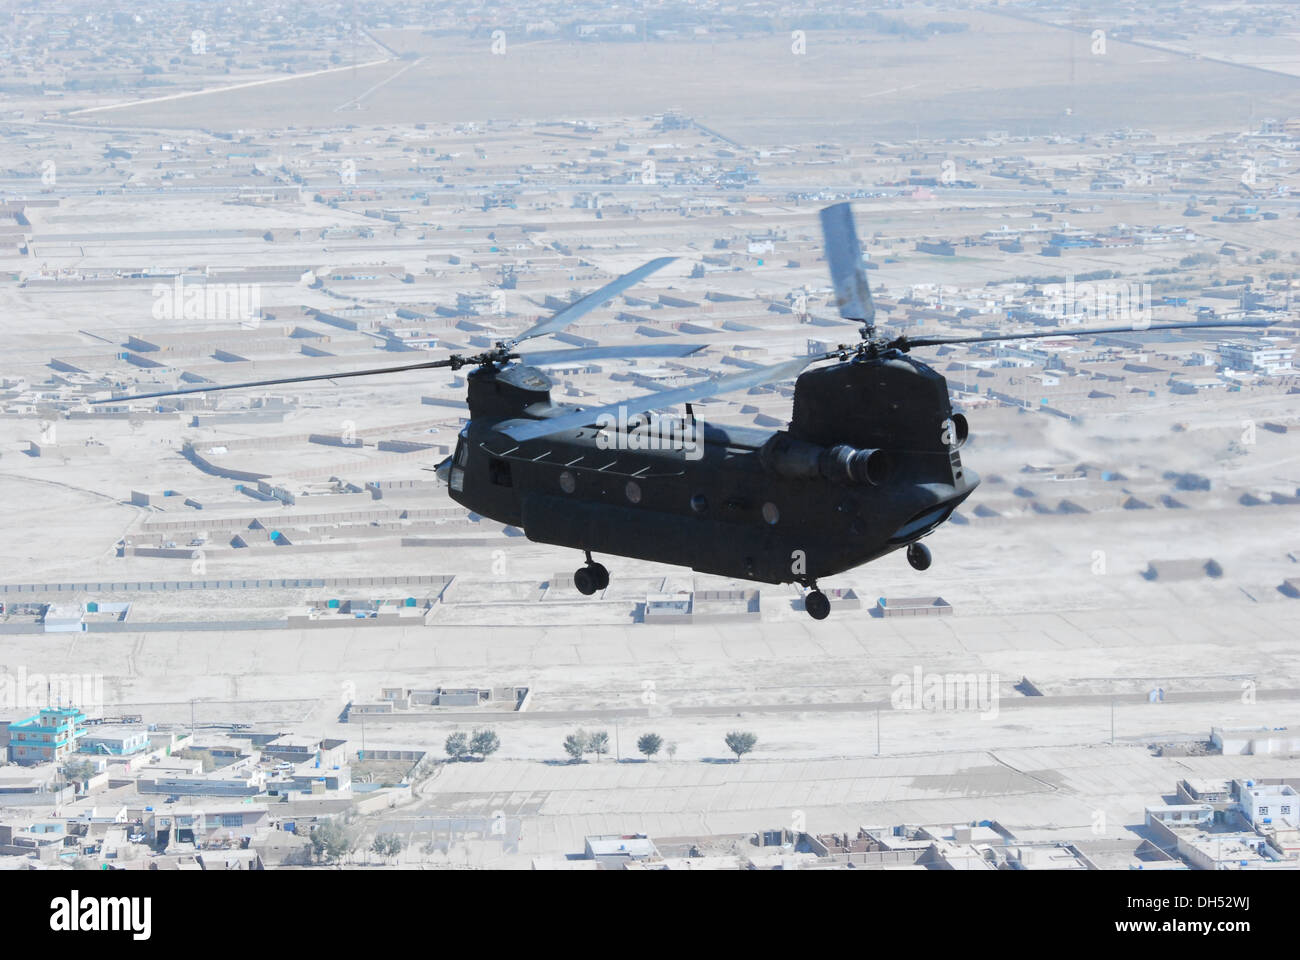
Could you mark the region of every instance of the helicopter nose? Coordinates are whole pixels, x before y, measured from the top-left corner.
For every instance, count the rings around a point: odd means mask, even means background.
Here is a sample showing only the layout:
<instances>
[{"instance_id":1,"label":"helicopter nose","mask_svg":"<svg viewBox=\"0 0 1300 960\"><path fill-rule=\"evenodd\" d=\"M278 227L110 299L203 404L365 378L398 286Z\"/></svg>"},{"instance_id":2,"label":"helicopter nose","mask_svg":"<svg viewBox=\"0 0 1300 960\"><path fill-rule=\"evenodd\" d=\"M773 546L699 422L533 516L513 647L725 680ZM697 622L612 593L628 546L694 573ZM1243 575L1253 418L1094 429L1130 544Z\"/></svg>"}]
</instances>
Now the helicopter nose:
<instances>
[{"instance_id":1,"label":"helicopter nose","mask_svg":"<svg viewBox=\"0 0 1300 960\"><path fill-rule=\"evenodd\" d=\"M907 543L921 538L948 520L953 512L971 493L981 480L973 471L969 471L958 487L947 485L926 485L933 496L933 500L919 510L891 536L889 542L895 544Z\"/></svg>"}]
</instances>

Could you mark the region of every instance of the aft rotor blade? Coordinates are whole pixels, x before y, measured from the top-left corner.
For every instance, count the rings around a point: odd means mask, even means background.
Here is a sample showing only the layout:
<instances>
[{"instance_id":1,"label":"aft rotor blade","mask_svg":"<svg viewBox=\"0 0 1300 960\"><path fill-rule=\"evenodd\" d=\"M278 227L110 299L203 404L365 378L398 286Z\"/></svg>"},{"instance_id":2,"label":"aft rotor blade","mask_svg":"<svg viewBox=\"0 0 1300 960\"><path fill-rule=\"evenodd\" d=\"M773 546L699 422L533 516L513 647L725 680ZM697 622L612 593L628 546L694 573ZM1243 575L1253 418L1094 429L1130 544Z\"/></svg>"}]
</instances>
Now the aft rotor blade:
<instances>
[{"instance_id":1,"label":"aft rotor blade","mask_svg":"<svg viewBox=\"0 0 1300 960\"><path fill-rule=\"evenodd\" d=\"M835 352L795 359L771 366L760 367L714 380L707 380L606 405L549 418L533 420L523 419L504 421L493 428L518 442L592 425L605 416L617 416L621 409L629 416L647 411L761 386L795 377L810 364L839 355Z\"/></svg>"},{"instance_id":2,"label":"aft rotor blade","mask_svg":"<svg viewBox=\"0 0 1300 960\"><path fill-rule=\"evenodd\" d=\"M518 355L521 362L537 366L574 362L592 361L602 359L677 358L691 355L705 348L708 344L676 343L658 344L618 345L531 352Z\"/></svg>"},{"instance_id":3,"label":"aft rotor blade","mask_svg":"<svg viewBox=\"0 0 1300 960\"><path fill-rule=\"evenodd\" d=\"M918 347L939 346L951 344L976 343L1065 336L1086 336L1119 333L1140 333L1160 330L1194 328L1266 327L1272 325L1270 320L1243 320L1208 323L1199 323L1194 321L1153 324L1143 327L1130 325L1075 330L1056 328L1049 331L985 336L973 336L953 338L933 338L915 339L900 337L889 345L906 350Z\"/></svg>"},{"instance_id":4,"label":"aft rotor blade","mask_svg":"<svg viewBox=\"0 0 1300 960\"><path fill-rule=\"evenodd\" d=\"M651 261L632 271L621 276L559 311L548 319L541 321L514 339L514 343L560 331L576 320L673 261L676 257L662 257Z\"/></svg>"},{"instance_id":5,"label":"aft rotor blade","mask_svg":"<svg viewBox=\"0 0 1300 960\"><path fill-rule=\"evenodd\" d=\"M825 250L839 313L846 319L872 324L875 312L863 263L861 246L855 228L851 206L848 202L828 206L820 211Z\"/></svg>"},{"instance_id":6,"label":"aft rotor blade","mask_svg":"<svg viewBox=\"0 0 1300 960\"><path fill-rule=\"evenodd\" d=\"M178 389L115 397L103 400L90 401L94 405L238 389L357 377L453 366L464 362L459 358L447 358L440 360L389 367L282 378L227 384L210 384Z\"/></svg>"}]
</instances>

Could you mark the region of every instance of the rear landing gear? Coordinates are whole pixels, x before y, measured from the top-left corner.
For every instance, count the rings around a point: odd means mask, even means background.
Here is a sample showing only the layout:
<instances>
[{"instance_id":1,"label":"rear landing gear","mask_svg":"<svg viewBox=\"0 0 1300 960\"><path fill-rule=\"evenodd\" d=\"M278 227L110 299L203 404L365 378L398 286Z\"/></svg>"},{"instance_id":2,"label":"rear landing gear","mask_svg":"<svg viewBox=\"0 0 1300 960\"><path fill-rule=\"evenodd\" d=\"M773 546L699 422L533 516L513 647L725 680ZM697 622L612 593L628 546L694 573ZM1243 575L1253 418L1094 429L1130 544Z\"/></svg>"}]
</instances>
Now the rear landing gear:
<instances>
[{"instance_id":1,"label":"rear landing gear","mask_svg":"<svg viewBox=\"0 0 1300 960\"><path fill-rule=\"evenodd\" d=\"M915 570L924 571L930 567L932 560L931 551L925 546L917 541L908 546L906 553L907 559L909 563Z\"/></svg>"},{"instance_id":2,"label":"rear landing gear","mask_svg":"<svg viewBox=\"0 0 1300 960\"><path fill-rule=\"evenodd\" d=\"M574 572L574 583L579 592L587 597L607 588L610 581L610 576L607 568L593 560L589 551L586 551L586 564Z\"/></svg>"},{"instance_id":3,"label":"rear landing gear","mask_svg":"<svg viewBox=\"0 0 1300 960\"><path fill-rule=\"evenodd\" d=\"M830 612L830 601L827 596L815 587L804 596L804 604L806 612L815 620L823 620L827 618Z\"/></svg>"}]
</instances>

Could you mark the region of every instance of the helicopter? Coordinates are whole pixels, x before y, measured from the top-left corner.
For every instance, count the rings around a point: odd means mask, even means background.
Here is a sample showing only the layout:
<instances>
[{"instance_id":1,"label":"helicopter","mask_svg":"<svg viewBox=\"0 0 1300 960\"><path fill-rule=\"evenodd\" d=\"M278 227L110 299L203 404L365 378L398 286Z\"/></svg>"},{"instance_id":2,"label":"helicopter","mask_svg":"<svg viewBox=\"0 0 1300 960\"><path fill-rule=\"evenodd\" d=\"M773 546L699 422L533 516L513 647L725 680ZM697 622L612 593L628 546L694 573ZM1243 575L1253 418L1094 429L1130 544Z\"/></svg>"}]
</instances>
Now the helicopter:
<instances>
[{"instance_id":1,"label":"helicopter","mask_svg":"<svg viewBox=\"0 0 1300 960\"><path fill-rule=\"evenodd\" d=\"M681 358L704 348L698 343L673 343L517 352L521 343L556 332L673 261L670 256L652 260L483 353L398 366L223 385L205 385L96 402L100 403L437 368L475 367L466 377L469 414L452 453L436 470L453 500L477 514L520 528L530 541L582 550L586 562L572 575L576 590L589 597L609 587L610 572L593 554L665 563L723 577L802 587L805 612L818 621L828 617L832 604L818 582L901 549L917 572L931 567L932 551L921 541L945 523L981 482L959 455L971 432L965 415L952 409L946 378L910 354L914 348L1059 336L1062 331L938 338L883 337L876 333L874 307L850 205L839 202L818 214L839 315L859 325L859 341L822 352L599 406L556 403L544 365L609 358ZM795 379L791 417L785 430L709 424L694 411L698 402ZM1181 322L1080 329L1077 335L1198 327L1265 326L1253 320L1216 323ZM656 413L681 407L685 415Z\"/></svg>"}]
</instances>

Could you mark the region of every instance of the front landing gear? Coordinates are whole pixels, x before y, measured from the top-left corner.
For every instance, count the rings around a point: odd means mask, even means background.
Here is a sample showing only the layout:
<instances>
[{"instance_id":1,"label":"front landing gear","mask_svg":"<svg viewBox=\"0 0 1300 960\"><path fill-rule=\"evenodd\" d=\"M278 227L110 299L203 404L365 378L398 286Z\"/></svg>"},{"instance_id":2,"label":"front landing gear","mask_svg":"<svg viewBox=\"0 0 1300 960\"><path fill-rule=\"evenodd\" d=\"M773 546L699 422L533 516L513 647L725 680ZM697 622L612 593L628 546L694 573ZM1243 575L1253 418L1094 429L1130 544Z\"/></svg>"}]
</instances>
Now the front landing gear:
<instances>
[{"instance_id":1,"label":"front landing gear","mask_svg":"<svg viewBox=\"0 0 1300 960\"><path fill-rule=\"evenodd\" d=\"M585 551L586 564L574 572L574 583L579 592L586 596L590 596L608 587L610 580L610 576L607 568L593 560L589 551Z\"/></svg>"},{"instance_id":2,"label":"front landing gear","mask_svg":"<svg viewBox=\"0 0 1300 960\"><path fill-rule=\"evenodd\" d=\"M914 542L907 547L906 556L910 565L917 571L924 571L930 567L932 560L931 550L919 542Z\"/></svg>"},{"instance_id":3,"label":"front landing gear","mask_svg":"<svg viewBox=\"0 0 1300 960\"><path fill-rule=\"evenodd\" d=\"M815 586L804 596L804 606L807 613L815 620L823 620L827 618L831 610L829 598Z\"/></svg>"}]
</instances>

